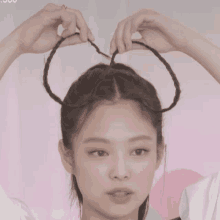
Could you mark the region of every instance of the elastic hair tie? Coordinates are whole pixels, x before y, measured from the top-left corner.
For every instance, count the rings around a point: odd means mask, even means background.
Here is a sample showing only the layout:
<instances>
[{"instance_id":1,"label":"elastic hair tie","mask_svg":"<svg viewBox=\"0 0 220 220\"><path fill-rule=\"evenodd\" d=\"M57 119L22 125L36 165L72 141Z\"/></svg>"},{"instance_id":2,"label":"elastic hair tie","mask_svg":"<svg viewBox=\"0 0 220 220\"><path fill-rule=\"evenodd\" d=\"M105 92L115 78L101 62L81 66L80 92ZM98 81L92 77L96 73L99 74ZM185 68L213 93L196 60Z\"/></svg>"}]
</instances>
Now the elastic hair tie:
<instances>
[{"instance_id":1,"label":"elastic hair tie","mask_svg":"<svg viewBox=\"0 0 220 220\"><path fill-rule=\"evenodd\" d=\"M154 49L149 46L144 44L144 43L136 41L132 41L132 43L140 44L153 52L155 56L157 56L160 61L166 66L166 68L170 74L174 82L174 85L176 89L175 94L175 98L174 96L173 102L169 107L161 110L156 110L149 107L152 111L160 113L165 112L171 109L176 105L181 93L179 83L177 78L170 66L162 56ZM49 67L51 61L58 48L63 41L68 38L75 35L79 35L78 31L76 33L64 38L63 37L60 39L52 50L48 58L47 59L44 70L43 83L46 90L53 99L62 105L66 105L72 107L80 107L77 105L65 103L51 91L49 84L47 83L47 79ZM88 39L88 40L91 44L96 49L97 53L104 55L107 58L111 60L110 64L109 68L110 67L116 64L114 60L116 56L119 52L118 49L114 52L112 57L109 56L104 53L102 53L98 47L93 42ZM81 105L87 105L85 104L87 103L83 104Z\"/></svg>"}]
</instances>

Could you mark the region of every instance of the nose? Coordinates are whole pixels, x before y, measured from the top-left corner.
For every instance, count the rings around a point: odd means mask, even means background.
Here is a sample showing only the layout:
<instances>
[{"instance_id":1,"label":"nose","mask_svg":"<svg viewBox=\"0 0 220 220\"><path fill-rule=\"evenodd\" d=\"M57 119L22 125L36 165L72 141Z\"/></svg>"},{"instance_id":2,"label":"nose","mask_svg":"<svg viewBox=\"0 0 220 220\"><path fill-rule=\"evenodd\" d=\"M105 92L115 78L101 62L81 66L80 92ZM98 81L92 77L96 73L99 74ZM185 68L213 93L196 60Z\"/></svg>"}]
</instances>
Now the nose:
<instances>
[{"instance_id":1,"label":"nose","mask_svg":"<svg viewBox=\"0 0 220 220\"><path fill-rule=\"evenodd\" d=\"M110 173L110 178L113 180L117 179L121 181L125 180L130 178L131 175L129 167L126 160L125 160L123 156L122 156L118 158L114 163Z\"/></svg>"}]
</instances>

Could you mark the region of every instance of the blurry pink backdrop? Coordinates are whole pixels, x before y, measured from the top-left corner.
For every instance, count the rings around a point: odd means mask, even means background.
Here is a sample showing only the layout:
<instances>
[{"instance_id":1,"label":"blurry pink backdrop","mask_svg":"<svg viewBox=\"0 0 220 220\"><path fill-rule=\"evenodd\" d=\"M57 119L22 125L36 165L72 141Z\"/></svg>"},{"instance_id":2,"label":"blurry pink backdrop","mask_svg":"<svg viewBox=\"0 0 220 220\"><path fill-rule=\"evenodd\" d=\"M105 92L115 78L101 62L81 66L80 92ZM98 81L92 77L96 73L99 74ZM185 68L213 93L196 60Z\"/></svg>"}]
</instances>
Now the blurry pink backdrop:
<instances>
[{"instance_id":1,"label":"blurry pink backdrop","mask_svg":"<svg viewBox=\"0 0 220 220\"><path fill-rule=\"evenodd\" d=\"M9 68L0 83L0 184L10 197L15 197L24 201L40 220L66 219L65 215L69 212L69 176L62 166L58 151L58 141L61 137L60 122L60 105L50 98L42 84L43 80L44 58L48 58L49 52L44 54L28 54L20 56ZM187 186L197 181L203 176L210 175L220 170L220 146L219 142L220 130L220 86L203 67L190 57L180 52L172 52L168 54L162 54L177 75L182 91L180 101L174 109L164 114L164 135L167 146L167 162L164 193L162 199L164 162L156 173L150 200L151 206L165 219L175 218L178 214L178 203L182 190ZM177 1L173 0L165 1L160 0L152 1L141 0L137 1L119 0L104 1L100 0L86 0L80 1L60 0L54 1L42 0L36 1L20 0L15 3L0 3L0 40L7 36L15 28L50 2L61 4L80 10L95 36L95 42L103 52L109 54L110 42L118 22L141 8L151 8L181 22L187 26L197 31L220 47L220 2L195 0ZM53 92L63 99L71 83L90 67L100 62L109 63L106 59L99 55L89 43L58 49L51 63L49 71L49 83ZM169 106L173 100L175 89L170 76L164 65L150 51L135 51L116 56L116 61L130 65L142 76L154 84L158 92L164 108ZM78 209L71 209L74 215L78 215ZM163 200L163 207L160 205Z\"/></svg>"}]
</instances>

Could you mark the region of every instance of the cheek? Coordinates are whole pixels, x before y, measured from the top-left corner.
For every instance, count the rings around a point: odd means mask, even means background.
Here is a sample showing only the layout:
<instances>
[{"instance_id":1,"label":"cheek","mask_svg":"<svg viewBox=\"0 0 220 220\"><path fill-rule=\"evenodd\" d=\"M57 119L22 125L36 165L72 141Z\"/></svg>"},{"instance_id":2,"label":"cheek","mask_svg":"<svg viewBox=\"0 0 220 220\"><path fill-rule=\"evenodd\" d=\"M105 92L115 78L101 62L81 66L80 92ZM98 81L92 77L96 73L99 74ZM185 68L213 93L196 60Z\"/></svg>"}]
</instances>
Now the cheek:
<instances>
[{"instance_id":1,"label":"cheek","mask_svg":"<svg viewBox=\"0 0 220 220\"><path fill-rule=\"evenodd\" d=\"M135 163L133 164L133 168L134 172L138 175L144 175L142 174L150 171L150 167L152 167L152 163L151 165L150 160L149 162L148 160L140 163Z\"/></svg>"},{"instance_id":2,"label":"cheek","mask_svg":"<svg viewBox=\"0 0 220 220\"><path fill-rule=\"evenodd\" d=\"M149 159L149 160L142 162L133 164L133 171L135 174L133 177L135 183L138 188L139 188L140 192L149 192L151 188L153 181L155 173L155 160L153 160Z\"/></svg>"},{"instance_id":3,"label":"cheek","mask_svg":"<svg viewBox=\"0 0 220 220\"><path fill-rule=\"evenodd\" d=\"M155 169L155 164L150 161L144 161L146 162L134 163L133 166L133 171L135 174L135 176L138 176L140 178L146 178L150 176L154 175Z\"/></svg>"},{"instance_id":4,"label":"cheek","mask_svg":"<svg viewBox=\"0 0 220 220\"><path fill-rule=\"evenodd\" d=\"M107 171L108 168L106 166L94 163L83 163L81 160L81 164L79 167L77 171L77 181L80 189L82 193L87 194L94 194L95 191L98 197L99 191L100 189L104 187L105 187L105 181L104 183L106 177Z\"/></svg>"},{"instance_id":5,"label":"cheek","mask_svg":"<svg viewBox=\"0 0 220 220\"><path fill-rule=\"evenodd\" d=\"M149 155L146 156L146 158L136 162L137 163L133 163L133 172L135 172L137 176L138 175L145 176L146 174L151 175L152 173L154 174L156 166L156 151L151 150L149 154Z\"/></svg>"},{"instance_id":6,"label":"cheek","mask_svg":"<svg viewBox=\"0 0 220 220\"><path fill-rule=\"evenodd\" d=\"M78 164L77 168L78 167L76 175L79 187L81 191L85 194L89 194L92 192L96 192L98 197L99 192L101 192L103 188L108 187L109 183L111 180L109 176L109 172L112 171L113 167L112 161L105 161L104 163L96 162L92 163L85 160L78 160L76 164ZM149 191L151 187L153 180L155 172L156 161L156 157L152 152L151 156L147 157L145 161L132 161L128 162L127 167L131 175L129 181L136 189L140 189L140 194L144 191Z\"/></svg>"},{"instance_id":7,"label":"cheek","mask_svg":"<svg viewBox=\"0 0 220 220\"><path fill-rule=\"evenodd\" d=\"M91 163L80 161L78 161L77 177L78 177L81 183L84 182L89 182L93 181L93 179L97 178L97 170L93 168L95 167L90 165L92 164Z\"/></svg>"}]
</instances>

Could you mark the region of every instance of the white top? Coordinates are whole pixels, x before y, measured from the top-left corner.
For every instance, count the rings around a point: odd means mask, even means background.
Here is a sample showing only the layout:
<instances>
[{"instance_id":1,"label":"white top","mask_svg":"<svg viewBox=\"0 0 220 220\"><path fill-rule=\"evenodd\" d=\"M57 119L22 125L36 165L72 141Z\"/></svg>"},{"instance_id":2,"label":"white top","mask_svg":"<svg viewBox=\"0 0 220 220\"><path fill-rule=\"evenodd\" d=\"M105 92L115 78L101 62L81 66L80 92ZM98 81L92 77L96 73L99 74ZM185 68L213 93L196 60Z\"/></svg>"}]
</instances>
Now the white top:
<instances>
[{"instance_id":1,"label":"white top","mask_svg":"<svg viewBox=\"0 0 220 220\"><path fill-rule=\"evenodd\" d=\"M0 185L0 219L9 220L34 220L33 216L31 216L28 209L24 203L16 199L10 199Z\"/></svg>"},{"instance_id":2,"label":"white top","mask_svg":"<svg viewBox=\"0 0 220 220\"><path fill-rule=\"evenodd\" d=\"M147 216L145 220L162 220L162 218L155 209L153 209L150 205L149 210Z\"/></svg>"},{"instance_id":3,"label":"white top","mask_svg":"<svg viewBox=\"0 0 220 220\"><path fill-rule=\"evenodd\" d=\"M207 177L205 177L196 183L189 186L185 188L182 194L179 209L180 216L182 220L220 220L220 172L211 175Z\"/></svg>"},{"instance_id":4,"label":"white top","mask_svg":"<svg viewBox=\"0 0 220 220\"><path fill-rule=\"evenodd\" d=\"M220 220L220 172L219 172L204 178L196 183L189 186L185 188L182 194L179 209L180 216L182 220ZM34 220L32 214L26 205L21 201L14 199L10 199L3 190L0 185L0 219L9 220ZM150 205L148 214L145 220L162 220L159 214Z\"/></svg>"},{"instance_id":5,"label":"white top","mask_svg":"<svg viewBox=\"0 0 220 220\"><path fill-rule=\"evenodd\" d=\"M9 198L0 185L0 219L3 220L35 220L33 214L25 203L18 199L14 198Z\"/></svg>"},{"instance_id":6,"label":"white top","mask_svg":"<svg viewBox=\"0 0 220 220\"><path fill-rule=\"evenodd\" d=\"M25 203L20 200L16 199L9 198L0 185L0 220L4 219L5 220L35 220L33 214ZM162 220L162 219L155 209L154 210L150 205L148 213L146 220L153 220L151 219L158 220Z\"/></svg>"}]
</instances>

